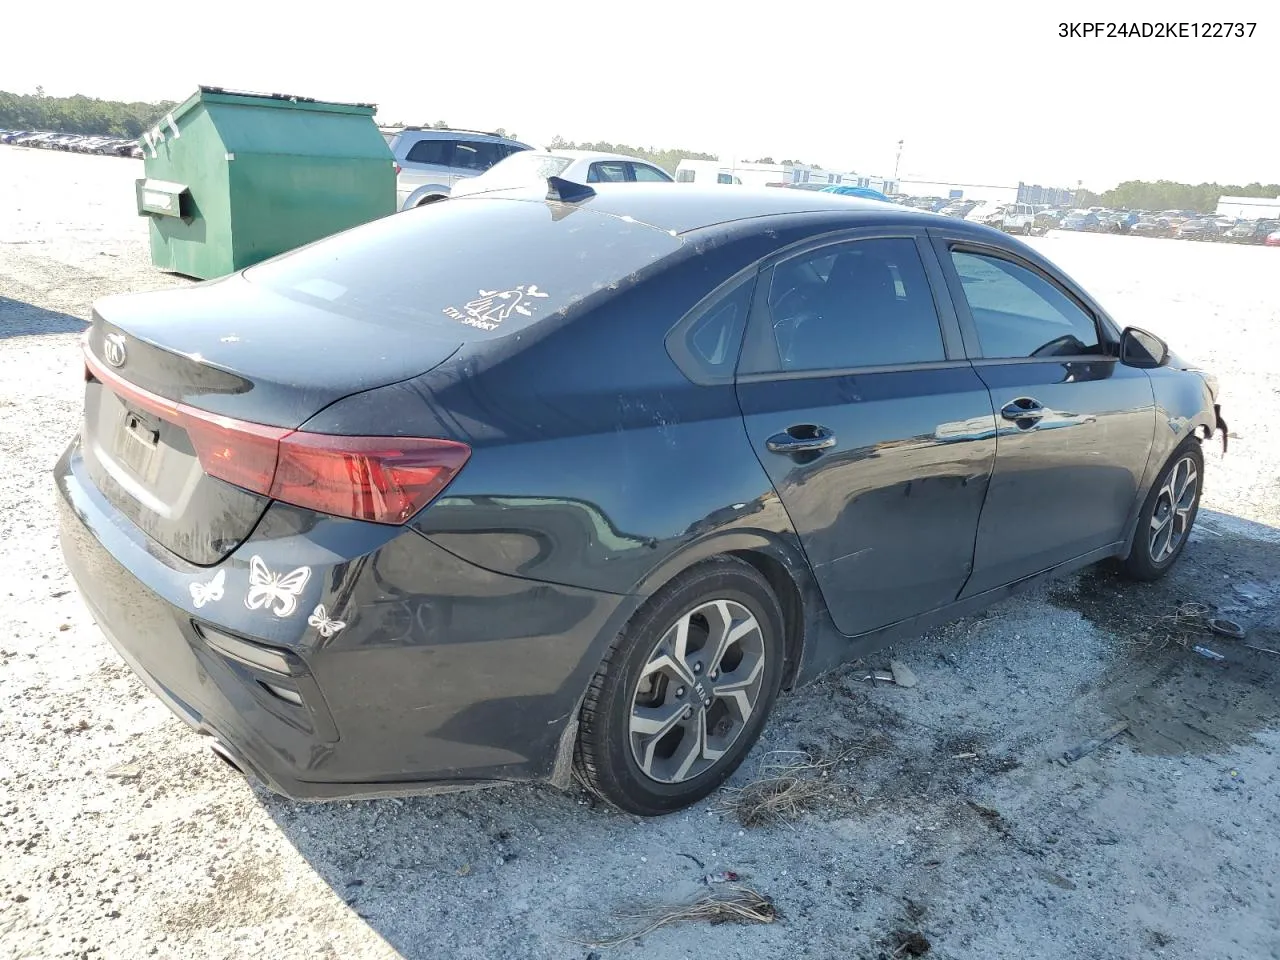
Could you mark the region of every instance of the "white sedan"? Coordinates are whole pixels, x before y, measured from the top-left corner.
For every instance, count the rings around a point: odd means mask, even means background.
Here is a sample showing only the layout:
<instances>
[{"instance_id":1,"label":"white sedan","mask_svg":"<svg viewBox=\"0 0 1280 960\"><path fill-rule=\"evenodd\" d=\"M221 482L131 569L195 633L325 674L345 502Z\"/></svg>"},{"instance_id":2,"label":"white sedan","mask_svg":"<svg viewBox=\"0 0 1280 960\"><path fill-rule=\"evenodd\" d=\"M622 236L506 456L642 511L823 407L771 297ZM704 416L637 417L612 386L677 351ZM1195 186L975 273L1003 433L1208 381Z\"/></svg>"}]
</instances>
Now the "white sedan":
<instances>
[{"instance_id":1,"label":"white sedan","mask_svg":"<svg viewBox=\"0 0 1280 960\"><path fill-rule=\"evenodd\" d=\"M637 157L577 150L556 150L552 151L522 151L508 156L480 175L459 181L452 189L451 195L455 197L468 194L526 186L553 176L578 183L617 182L672 182L672 177L659 167Z\"/></svg>"}]
</instances>

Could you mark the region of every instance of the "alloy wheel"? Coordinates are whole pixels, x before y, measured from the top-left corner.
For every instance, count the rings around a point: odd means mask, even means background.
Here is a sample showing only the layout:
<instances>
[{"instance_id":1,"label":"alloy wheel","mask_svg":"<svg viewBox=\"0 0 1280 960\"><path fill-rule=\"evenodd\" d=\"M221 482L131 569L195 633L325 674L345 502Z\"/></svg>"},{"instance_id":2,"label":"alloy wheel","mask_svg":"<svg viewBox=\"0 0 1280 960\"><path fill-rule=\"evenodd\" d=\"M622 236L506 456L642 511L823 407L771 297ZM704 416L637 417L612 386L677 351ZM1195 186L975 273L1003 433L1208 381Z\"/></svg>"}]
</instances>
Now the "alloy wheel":
<instances>
[{"instance_id":1,"label":"alloy wheel","mask_svg":"<svg viewBox=\"0 0 1280 960\"><path fill-rule=\"evenodd\" d=\"M739 738L760 703L766 665L765 636L755 616L744 605L724 598L705 602L681 616L658 640L647 660L632 695L629 732L632 755L642 774L660 783L677 784L693 779L716 764Z\"/></svg>"},{"instance_id":2,"label":"alloy wheel","mask_svg":"<svg viewBox=\"0 0 1280 960\"><path fill-rule=\"evenodd\" d=\"M1165 476L1165 481L1159 491L1151 517L1150 528L1149 550L1152 563L1161 564L1174 554L1188 533L1191 521L1191 515L1196 503L1198 490L1198 470L1195 462L1189 455L1180 459Z\"/></svg>"}]
</instances>

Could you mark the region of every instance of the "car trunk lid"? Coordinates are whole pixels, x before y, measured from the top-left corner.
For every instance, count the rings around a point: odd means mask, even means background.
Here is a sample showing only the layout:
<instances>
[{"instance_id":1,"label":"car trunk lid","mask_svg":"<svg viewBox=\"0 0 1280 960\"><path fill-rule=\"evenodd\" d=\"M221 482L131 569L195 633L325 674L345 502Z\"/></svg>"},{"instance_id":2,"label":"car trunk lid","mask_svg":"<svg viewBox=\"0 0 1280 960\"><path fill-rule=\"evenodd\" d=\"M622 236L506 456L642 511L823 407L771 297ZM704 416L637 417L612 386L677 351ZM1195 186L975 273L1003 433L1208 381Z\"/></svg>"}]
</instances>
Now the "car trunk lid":
<instances>
[{"instance_id":1,"label":"car trunk lid","mask_svg":"<svg viewBox=\"0 0 1280 960\"><path fill-rule=\"evenodd\" d=\"M252 286L237 275L212 283L146 295L109 298L97 304L85 342L86 390L82 445L90 476L115 508L160 545L192 564L214 565L248 537L268 505L271 497L208 473L201 460L218 441L217 431L233 421L248 448L236 451L274 469L275 444L323 408L344 397L426 372L454 354L461 341L430 336L430 331L379 325L285 298ZM238 476L232 464L219 472L233 480Z\"/></svg>"}]
</instances>

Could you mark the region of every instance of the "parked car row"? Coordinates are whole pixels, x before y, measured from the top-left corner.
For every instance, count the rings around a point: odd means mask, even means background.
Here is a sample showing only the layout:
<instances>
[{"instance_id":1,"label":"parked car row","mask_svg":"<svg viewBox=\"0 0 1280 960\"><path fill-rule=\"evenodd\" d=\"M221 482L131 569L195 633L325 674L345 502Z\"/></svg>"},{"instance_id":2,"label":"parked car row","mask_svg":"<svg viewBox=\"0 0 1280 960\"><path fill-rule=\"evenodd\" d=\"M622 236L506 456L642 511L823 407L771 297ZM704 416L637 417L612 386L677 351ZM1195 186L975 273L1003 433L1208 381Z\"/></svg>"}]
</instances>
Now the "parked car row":
<instances>
[{"instance_id":1,"label":"parked car row","mask_svg":"<svg viewBox=\"0 0 1280 960\"><path fill-rule=\"evenodd\" d=\"M140 158L142 154L139 144L133 140L111 137L41 131L7 130L0 129L0 143L18 146L82 153Z\"/></svg>"},{"instance_id":2,"label":"parked car row","mask_svg":"<svg viewBox=\"0 0 1280 960\"><path fill-rule=\"evenodd\" d=\"M1280 246L1280 219L1236 219L1182 210L1151 211L1141 210L1115 210L1102 207L1067 209L1036 205L1007 203L1003 204L978 204L965 214L966 218L1011 232L1043 235L1051 230L1097 233L1118 233L1139 236Z\"/></svg>"},{"instance_id":3,"label":"parked car row","mask_svg":"<svg viewBox=\"0 0 1280 960\"><path fill-rule=\"evenodd\" d=\"M1150 212L1146 211L1125 211L1125 220L1119 220L1113 215L1110 221L1124 223L1122 231L1137 236L1157 237L1235 243L1280 245L1280 219L1237 219L1179 211Z\"/></svg>"}]
</instances>

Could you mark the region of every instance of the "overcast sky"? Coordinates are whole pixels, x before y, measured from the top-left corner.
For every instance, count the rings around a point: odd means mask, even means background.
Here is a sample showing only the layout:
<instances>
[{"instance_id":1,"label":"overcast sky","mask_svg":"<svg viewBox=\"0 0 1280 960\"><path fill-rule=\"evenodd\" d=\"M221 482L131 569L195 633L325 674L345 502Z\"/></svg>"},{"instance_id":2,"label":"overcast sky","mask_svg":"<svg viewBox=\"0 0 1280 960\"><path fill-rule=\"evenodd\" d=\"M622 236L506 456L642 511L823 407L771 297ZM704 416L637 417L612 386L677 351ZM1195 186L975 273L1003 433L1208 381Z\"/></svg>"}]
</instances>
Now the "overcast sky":
<instances>
[{"instance_id":1,"label":"overcast sky","mask_svg":"<svg viewBox=\"0 0 1280 960\"><path fill-rule=\"evenodd\" d=\"M905 179L1107 187L1128 178L1239 183L1280 180L1280 115L1275 104L1280 65L1280 8L1270 2L984 3L794 4L777 0L749 8L742 0L608 3L401 3L334 4L236 0L183 5L144 0L11 1L0 51L0 89L130 100L183 99L202 84L379 104L379 120L505 128L536 144L554 136L702 150L740 159L792 158L862 173L892 175L897 141L904 140L899 177ZM1057 26L1062 20L1199 21L1210 15L1259 22L1252 39L1060 39Z\"/></svg>"}]
</instances>

